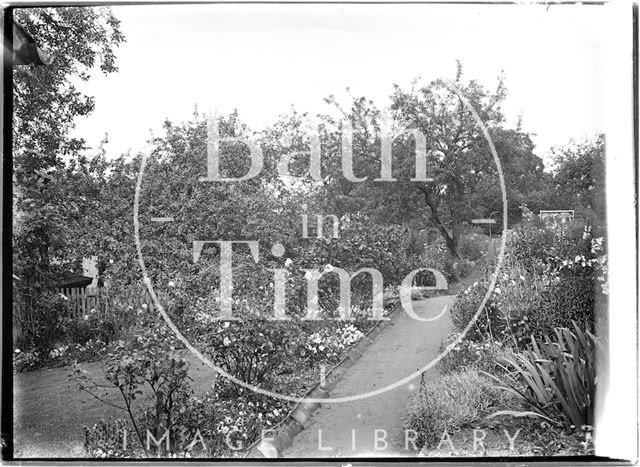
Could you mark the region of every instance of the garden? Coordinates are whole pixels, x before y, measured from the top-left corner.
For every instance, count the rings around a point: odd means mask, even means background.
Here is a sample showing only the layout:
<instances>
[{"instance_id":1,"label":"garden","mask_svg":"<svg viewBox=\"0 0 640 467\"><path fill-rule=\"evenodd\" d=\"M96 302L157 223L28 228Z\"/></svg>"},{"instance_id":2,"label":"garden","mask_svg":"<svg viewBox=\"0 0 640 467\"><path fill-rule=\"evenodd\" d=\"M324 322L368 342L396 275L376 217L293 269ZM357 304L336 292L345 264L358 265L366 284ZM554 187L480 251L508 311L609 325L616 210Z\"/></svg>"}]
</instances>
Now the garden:
<instances>
[{"instance_id":1,"label":"garden","mask_svg":"<svg viewBox=\"0 0 640 467\"><path fill-rule=\"evenodd\" d=\"M485 306L471 326L469 325L490 288L491 274L474 283L460 294L451 312L455 330L442 344L442 350L454 345L439 364L442 377L423 386L406 419L406 427L417 431L428 455L531 455L588 455L593 453L593 437L598 368L606 365L606 346L599 334L606 334L607 257L604 231L579 221L557 224L545 224L523 205L523 222L507 232L504 262ZM460 342L457 337L469 327Z\"/></svg>"},{"instance_id":2,"label":"garden","mask_svg":"<svg viewBox=\"0 0 640 467\"><path fill-rule=\"evenodd\" d=\"M82 393L86 412L97 417L72 431L82 430L83 455L90 458L209 457L245 457L248 447L285 420L297 404L377 326L400 309L398 295L406 277L414 272L412 300L421 300L462 288L450 310L453 332L442 343L438 378L425 378L404 419L406 428L416 431L424 455L469 454L469 433L475 449L478 428L496 444L494 451L510 454L515 430L526 443L519 455L584 455L592 452L597 365L606 360L607 245L604 194L604 136L555 147L546 168L530 134L519 125L510 126L501 107L508 95L503 74L489 87L468 76L459 61L452 76L390 86L386 108L365 96L326 97L310 131L311 116L294 108L253 129L237 110L211 116L194 107L192 117L178 121L164 120L142 149L116 154L109 152L108 136L95 148L73 132L76 122L94 111L94 98L75 87L98 69L108 79L117 72L116 51L126 42L119 19L109 7L16 8L14 20L57 60L53 65L27 63L13 68L13 336L13 378L28 382L13 397L19 401L46 387L50 372L65 372L66 386L57 381L54 403L42 397L25 409L55 415L68 409L62 395ZM84 273L87 260L95 266L92 304L59 289L59 276ZM573 213L570 222L547 222L537 215L542 209L568 210ZM476 111L491 135L491 145L473 117ZM442 276L455 287L433 291ZM499 235L507 237L504 257L498 253ZM26 433L16 433L24 446L34 442ZM60 424L49 429L52 436L69 428ZM489 222L489 232L473 221Z\"/></svg>"}]
</instances>

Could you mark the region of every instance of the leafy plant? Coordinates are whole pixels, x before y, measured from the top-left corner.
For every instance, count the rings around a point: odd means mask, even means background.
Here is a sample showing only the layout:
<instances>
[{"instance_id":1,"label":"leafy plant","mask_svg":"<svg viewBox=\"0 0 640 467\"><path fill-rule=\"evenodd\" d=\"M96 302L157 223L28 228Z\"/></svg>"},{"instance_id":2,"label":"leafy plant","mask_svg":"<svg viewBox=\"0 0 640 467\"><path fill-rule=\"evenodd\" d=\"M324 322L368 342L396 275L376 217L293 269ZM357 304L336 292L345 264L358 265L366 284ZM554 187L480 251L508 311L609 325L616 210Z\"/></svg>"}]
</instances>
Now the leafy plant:
<instances>
[{"instance_id":1,"label":"leafy plant","mask_svg":"<svg viewBox=\"0 0 640 467\"><path fill-rule=\"evenodd\" d=\"M189 365L179 353L180 343L170 329L156 317L149 313L142 315L139 325L127 340L119 340L107 357L104 374L107 384L100 383L76 364L69 378L78 384L79 389L86 392L99 401L126 412L138 441L147 455L144 433L146 429L157 438L163 434L165 430L169 432L169 443L172 448L175 444L176 437L181 428L180 418L190 395L188 371ZM119 390L123 406L106 401L106 392L108 388ZM151 404L145 405L144 400L150 400Z\"/></svg>"},{"instance_id":2,"label":"leafy plant","mask_svg":"<svg viewBox=\"0 0 640 467\"><path fill-rule=\"evenodd\" d=\"M476 342L466 339L462 339L462 341L443 357L438 364L438 368L443 374L447 374L455 372L460 372L472 369L479 371L485 371L494 375L500 372L501 368L498 362L502 356L506 353L508 348L498 341L492 341ZM442 352L452 341L458 337L457 333L449 335L441 345L440 352Z\"/></svg>"},{"instance_id":3,"label":"leafy plant","mask_svg":"<svg viewBox=\"0 0 640 467\"><path fill-rule=\"evenodd\" d=\"M530 350L504 357L507 368L511 370L506 377L507 385L505 389L521 398L531 409L529 414L559 423L567 420L576 426L593 425L593 408L596 384L596 360L601 344L598 338L589 332L582 332L574 322L574 331L564 328L554 330L554 339L547 336L541 342L532 337ZM498 412L493 416L502 414Z\"/></svg>"},{"instance_id":4,"label":"leafy plant","mask_svg":"<svg viewBox=\"0 0 640 467\"><path fill-rule=\"evenodd\" d=\"M492 380L474 370L448 374L432 382L423 385L420 391L413 400L409 414L405 420L404 426L417 432L417 440L420 445L431 446L439 440L445 429L450 433L455 430L483 419L497 409L513 406L512 396L500 390Z\"/></svg>"}]
</instances>

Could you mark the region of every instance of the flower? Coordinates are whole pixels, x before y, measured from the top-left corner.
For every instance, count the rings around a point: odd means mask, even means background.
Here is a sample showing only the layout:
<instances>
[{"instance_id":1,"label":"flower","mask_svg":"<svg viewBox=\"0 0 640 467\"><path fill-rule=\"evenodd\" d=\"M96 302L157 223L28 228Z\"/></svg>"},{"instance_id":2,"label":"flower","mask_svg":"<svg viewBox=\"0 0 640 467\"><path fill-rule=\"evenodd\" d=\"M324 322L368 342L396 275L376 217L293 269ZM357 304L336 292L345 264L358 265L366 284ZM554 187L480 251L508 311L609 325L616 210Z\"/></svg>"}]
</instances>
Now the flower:
<instances>
[{"instance_id":1,"label":"flower","mask_svg":"<svg viewBox=\"0 0 640 467\"><path fill-rule=\"evenodd\" d=\"M64 300L68 300L68 297L62 293L59 293L59 296Z\"/></svg>"},{"instance_id":2,"label":"flower","mask_svg":"<svg viewBox=\"0 0 640 467\"><path fill-rule=\"evenodd\" d=\"M83 318L85 321L89 319L89 317L86 313Z\"/></svg>"},{"instance_id":3,"label":"flower","mask_svg":"<svg viewBox=\"0 0 640 467\"><path fill-rule=\"evenodd\" d=\"M225 335L225 337L223 341L223 345L225 346L229 346L231 344L231 340L227 337Z\"/></svg>"},{"instance_id":4,"label":"flower","mask_svg":"<svg viewBox=\"0 0 640 467\"><path fill-rule=\"evenodd\" d=\"M324 268L324 271L327 272L331 272L335 269L334 268L331 264L327 264Z\"/></svg>"},{"instance_id":5,"label":"flower","mask_svg":"<svg viewBox=\"0 0 640 467\"><path fill-rule=\"evenodd\" d=\"M20 349L15 349L15 353L18 354L21 352Z\"/></svg>"},{"instance_id":6,"label":"flower","mask_svg":"<svg viewBox=\"0 0 640 467\"><path fill-rule=\"evenodd\" d=\"M289 258L288 257L285 261L285 267L290 267L292 265L293 261Z\"/></svg>"},{"instance_id":7,"label":"flower","mask_svg":"<svg viewBox=\"0 0 640 467\"><path fill-rule=\"evenodd\" d=\"M494 290L495 293L497 294L501 294L501 290L500 287L496 287Z\"/></svg>"},{"instance_id":8,"label":"flower","mask_svg":"<svg viewBox=\"0 0 640 467\"><path fill-rule=\"evenodd\" d=\"M175 282L173 281L169 281L168 284L169 287L175 287Z\"/></svg>"},{"instance_id":9,"label":"flower","mask_svg":"<svg viewBox=\"0 0 640 467\"><path fill-rule=\"evenodd\" d=\"M114 264L114 260L112 259L110 259L109 262L110 264Z\"/></svg>"}]
</instances>

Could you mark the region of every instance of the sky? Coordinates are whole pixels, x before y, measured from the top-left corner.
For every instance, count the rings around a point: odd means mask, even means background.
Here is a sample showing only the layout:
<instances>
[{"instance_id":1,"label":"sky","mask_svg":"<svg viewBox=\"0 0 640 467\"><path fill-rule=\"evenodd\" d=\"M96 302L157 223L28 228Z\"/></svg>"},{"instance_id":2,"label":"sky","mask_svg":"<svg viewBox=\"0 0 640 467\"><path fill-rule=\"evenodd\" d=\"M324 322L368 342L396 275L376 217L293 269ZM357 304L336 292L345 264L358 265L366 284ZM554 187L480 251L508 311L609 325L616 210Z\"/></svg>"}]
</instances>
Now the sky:
<instances>
[{"instance_id":1,"label":"sky","mask_svg":"<svg viewBox=\"0 0 640 467\"><path fill-rule=\"evenodd\" d=\"M214 5L112 6L128 41L117 49L118 72L105 77L97 71L80 89L95 97L96 109L90 116L78 120L75 132L95 148L108 132L107 154L112 157L144 147L151 134L159 135L165 118L177 123L191 118L195 104L200 111L215 110L219 115L237 109L242 119L257 131L275 121L279 114L289 112L291 107L314 114L328 109L322 98L332 94L344 100L349 94L371 98L381 107L388 106L394 83L407 88L413 79L455 78L456 60L462 61L464 75L494 89L501 70L505 72L508 95L503 108L511 127L522 114L523 130L533 133L538 155L548 160L549 148L602 132L604 92L603 71L607 29L602 6L592 5L381 5L218 4Z\"/></svg>"}]
</instances>

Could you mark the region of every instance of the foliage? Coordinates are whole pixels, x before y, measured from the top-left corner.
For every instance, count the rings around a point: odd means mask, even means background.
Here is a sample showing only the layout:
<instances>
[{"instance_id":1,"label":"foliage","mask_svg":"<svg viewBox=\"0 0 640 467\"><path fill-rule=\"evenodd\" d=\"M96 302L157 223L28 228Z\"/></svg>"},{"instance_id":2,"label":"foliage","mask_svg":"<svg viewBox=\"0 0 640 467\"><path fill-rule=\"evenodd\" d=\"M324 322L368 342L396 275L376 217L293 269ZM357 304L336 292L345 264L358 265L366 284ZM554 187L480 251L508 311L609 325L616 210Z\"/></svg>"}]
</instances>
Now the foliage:
<instances>
[{"instance_id":1,"label":"foliage","mask_svg":"<svg viewBox=\"0 0 640 467\"><path fill-rule=\"evenodd\" d=\"M295 368L301 357L300 353L304 334L300 332L299 325L292 321L277 322L249 317L238 322L228 321L212 325L208 334L202 338L202 348L210 357L214 363L246 383L259 385L271 389L280 374L294 372Z\"/></svg>"},{"instance_id":2,"label":"foliage","mask_svg":"<svg viewBox=\"0 0 640 467\"><path fill-rule=\"evenodd\" d=\"M590 227L578 223L559 226L545 226L537 222L525 207L523 223L509 233L505 259L494 289L481 313L466 338L474 341L497 340L522 348L528 346L531 336L539 337L551 333L554 327L568 327L574 321L580 324L581 328L593 332L595 323L595 297L598 282L602 283L602 290L606 291L606 254L603 237L593 237ZM488 279L484 279L465 290L459 297L451 311L454 326L461 331L468 324L478 308L488 289Z\"/></svg>"},{"instance_id":3,"label":"foliage","mask_svg":"<svg viewBox=\"0 0 640 467\"><path fill-rule=\"evenodd\" d=\"M465 258L448 258L445 263L443 274L451 280L459 281L469 275L476 263Z\"/></svg>"},{"instance_id":4,"label":"foliage","mask_svg":"<svg viewBox=\"0 0 640 467\"><path fill-rule=\"evenodd\" d=\"M476 261L482 258L487 253L490 243L490 239L485 235L473 230L462 235L461 234L459 247L462 258L472 261Z\"/></svg>"},{"instance_id":5,"label":"foliage","mask_svg":"<svg viewBox=\"0 0 640 467\"><path fill-rule=\"evenodd\" d=\"M178 354L180 344L172 331L154 316L139 309L140 319L139 324L128 340L119 340L108 354L105 363L104 377L109 384L106 386L97 382L76 364L70 377L78 384L80 390L85 391L100 401L104 401L106 387L117 389L121 396L123 405L119 406L104 402L126 412L139 442L146 452L144 436L146 427L157 438L165 429L169 431L170 443L175 443L176 432L179 428L182 409L190 394L188 382L188 362ZM136 408L136 404L141 404L150 396L152 404Z\"/></svg>"},{"instance_id":6,"label":"foliage","mask_svg":"<svg viewBox=\"0 0 640 467\"><path fill-rule=\"evenodd\" d=\"M79 344L83 344L92 339L100 340L108 344L115 339L120 330L120 324L113 313L108 313L105 311L100 311L92 309L80 319L69 317L65 319L64 328L64 333L70 343Z\"/></svg>"},{"instance_id":7,"label":"foliage","mask_svg":"<svg viewBox=\"0 0 640 467\"><path fill-rule=\"evenodd\" d=\"M89 339L82 344L76 343L62 345L55 347L46 354L36 350L28 351L22 351L19 349L15 349L13 357L13 367L16 372L23 372L30 371L45 367L50 368L68 366L78 362L89 362L98 360L104 356L107 350L107 344L100 340Z\"/></svg>"},{"instance_id":8,"label":"foliage","mask_svg":"<svg viewBox=\"0 0 640 467\"><path fill-rule=\"evenodd\" d=\"M17 372L23 372L32 370L40 368L42 365L42 360L40 356L39 352L33 351L31 352L27 351L23 351L19 349L15 349L13 356L13 369Z\"/></svg>"},{"instance_id":9,"label":"foliage","mask_svg":"<svg viewBox=\"0 0 640 467\"><path fill-rule=\"evenodd\" d=\"M413 399L409 413L405 419L404 428L417 431L417 441L421 446L434 447L438 442L446 429L450 433L460 428L476 423L497 410L507 407L513 406L513 397L501 390L488 378L473 370L468 370L444 375L434 381L422 385L420 392Z\"/></svg>"},{"instance_id":10,"label":"foliage","mask_svg":"<svg viewBox=\"0 0 640 467\"><path fill-rule=\"evenodd\" d=\"M119 22L108 7L66 7L62 8L20 8L13 10L14 18L36 41L43 50L54 57L53 64L45 66L19 65L13 70L13 111L14 215L15 223L13 240L14 254L14 271L31 294L40 293L43 286L50 284L53 259L66 262L69 258L61 252L77 239L77 220L80 213L77 201L91 193L76 193L70 189L74 186L60 183L60 175L67 171L65 158L77 156L84 145L84 141L68 136L76 117L88 115L94 108L93 100L78 91L74 80L88 80L92 69L97 66L105 75L116 71L114 50L124 39L120 31Z\"/></svg>"},{"instance_id":11,"label":"foliage","mask_svg":"<svg viewBox=\"0 0 640 467\"><path fill-rule=\"evenodd\" d=\"M363 333L351 323L346 325L339 325L334 329L329 329L325 328L308 336L305 351L311 361L316 361L327 362L335 364L344 356L346 349L357 342L363 337Z\"/></svg>"},{"instance_id":12,"label":"foliage","mask_svg":"<svg viewBox=\"0 0 640 467\"><path fill-rule=\"evenodd\" d=\"M99 458L128 458L133 457L133 445L126 437L126 433L131 431L129 423L122 419L106 420L102 419L91 428L85 427L83 428L85 438L84 447L88 457Z\"/></svg>"},{"instance_id":13,"label":"foliage","mask_svg":"<svg viewBox=\"0 0 640 467\"><path fill-rule=\"evenodd\" d=\"M488 283L484 281L476 282L459 294L451 310L452 321L456 330L461 331L466 327L478 310L480 305L488 290ZM472 341L482 341L490 336L503 339L505 335L502 315L494 300L495 293L489 297L481 314L467 333L465 338Z\"/></svg>"},{"instance_id":14,"label":"foliage","mask_svg":"<svg viewBox=\"0 0 640 467\"><path fill-rule=\"evenodd\" d=\"M506 377L509 390L526 402L536 415L552 421L570 423L576 426L593 425L593 413L596 385L596 363L601 344L598 338L589 332L584 332L574 323L573 332L566 328L555 329L553 337L545 336L544 340L539 341L532 337L531 350L505 357L504 361L511 372Z\"/></svg>"},{"instance_id":15,"label":"foliage","mask_svg":"<svg viewBox=\"0 0 640 467\"><path fill-rule=\"evenodd\" d=\"M59 342L64 333L64 325L68 310L65 298L56 293L45 291L40 294L36 294L37 299L32 301L32 305L29 311L29 318L23 326L23 340L17 344L24 349L31 349L42 356L48 356L56 343Z\"/></svg>"},{"instance_id":16,"label":"foliage","mask_svg":"<svg viewBox=\"0 0 640 467\"><path fill-rule=\"evenodd\" d=\"M460 343L442 358L438 364L438 368L442 374L446 374L474 369L474 370L487 372L493 374L499 373L501 369L500 365L497 363L508 348L498 341L493 341L475 342L471 340L463 338ZM440 347L440 353L454 341L460 334L454 333L448 336L442 343Z\"/></svg>"},{"instance_id":17,"label":"foliage","mask_svg":"<svg viewBox=\"0 0 640 467\"><path fill-rule=\"evenodd\" d=\"M605 174L605 135L598 135L597 137L578 142L572 141L564 147L553 149L554 169L554 185L557 199L562 201L562 206L566 209L585 208L592 209L602 222L605 218L606 205Z\"/></svg>"}]
</instances>

